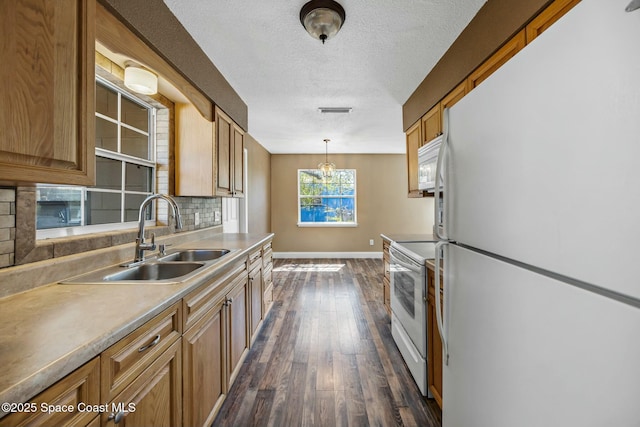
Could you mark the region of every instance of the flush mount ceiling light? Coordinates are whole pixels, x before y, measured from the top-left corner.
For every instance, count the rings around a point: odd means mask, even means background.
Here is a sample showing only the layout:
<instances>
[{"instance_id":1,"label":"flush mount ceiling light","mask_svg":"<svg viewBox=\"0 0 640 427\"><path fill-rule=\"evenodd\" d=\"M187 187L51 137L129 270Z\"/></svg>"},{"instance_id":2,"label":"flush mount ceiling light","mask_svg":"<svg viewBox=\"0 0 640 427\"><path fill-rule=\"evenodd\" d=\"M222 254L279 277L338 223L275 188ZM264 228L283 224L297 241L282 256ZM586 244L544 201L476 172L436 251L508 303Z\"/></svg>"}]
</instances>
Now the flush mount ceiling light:
<instances>
[{"instance_id":1,"label":"flush mount ceiling light","mask_svg":"<svg viewBox=\"0 0 640 427\"><path fill-rule=\"evenodd\" d=\"M345 22L345 12L342 6L334 0L311 0L303 6L300 12L300 20L305 29L313 38L321 40L323 44L337 33Z\"/></svg>"},{"instance_id":2,"label":"flush mount ceiling light","mask_svg":"<svg viewBox=\"0 0 640 427\"><path fill-rule=\"evenodd\" d=\"M318 168L321 172L325 178L330 178L333 174L336 168L336 164L328 162L328 143L331 139L324 139L325 145L325 162L321 163L318 164Z\"/></svg>"},{"instance_id":3,"label":"flush mount ceiling light","mask_svg":"<svg viewBox=\"0 0 640 427\"><path fill-rule=\"evenodd\" d=\"M157 93L158 81L157 75L141 67L133 65L125 66L124 75L124 83L126 87L135 92L147 95L152 95Z\"/></svg>"},{"instance_id":4,"label":"flush mount ceiling light","mask_svg":"<svg viewBox=\"0 0 640 427\"><path fill-rule=\"evenodd\" d=\"M332 113L341 113L343 114L347 113L351 113L352 109L351 107L320 107L319 106L318 111L323 114Z\"/></svg>"}]
</instances>

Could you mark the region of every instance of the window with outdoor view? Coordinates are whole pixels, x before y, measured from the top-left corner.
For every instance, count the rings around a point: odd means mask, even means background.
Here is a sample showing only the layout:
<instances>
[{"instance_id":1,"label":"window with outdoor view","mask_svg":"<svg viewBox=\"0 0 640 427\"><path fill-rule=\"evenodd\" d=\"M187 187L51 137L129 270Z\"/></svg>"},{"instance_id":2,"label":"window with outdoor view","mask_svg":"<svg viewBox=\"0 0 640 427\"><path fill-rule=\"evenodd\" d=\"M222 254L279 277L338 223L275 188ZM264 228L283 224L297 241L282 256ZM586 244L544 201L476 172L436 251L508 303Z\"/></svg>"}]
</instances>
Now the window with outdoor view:
<instances>
[{"instance_id":1,"label":"window with outdoor view","mask_svg":"<svg viewBox=\"0 0 640 427\"><path fill-rule=\"evenodd\" d=\"M155 173L155 146L154 142L155 124L155 108L125 92L103 79L96 77L96 132L95 139L96 171L96 185L91 187L58 186L54 185L38 185L36 192L36 230L63 229L68 233L70 228L80 227L98 231L96 226L122 224L138 220L138 207L146 197L153 193ZM148 209L147 219L152 219L153 209Z\"/></svg>"},{"instance_id":2,"label":"window with outdoor view","mask_svg":"<svg viewBox=\"0 0 640 427\"><path fill-rule=\"evenodd\" d=\"M356 171L352 169L337 169L329 176L324 176L319 169L300 169L298 173L298 226L357 226L356 205Z\"/></svg>"}]
</instances>

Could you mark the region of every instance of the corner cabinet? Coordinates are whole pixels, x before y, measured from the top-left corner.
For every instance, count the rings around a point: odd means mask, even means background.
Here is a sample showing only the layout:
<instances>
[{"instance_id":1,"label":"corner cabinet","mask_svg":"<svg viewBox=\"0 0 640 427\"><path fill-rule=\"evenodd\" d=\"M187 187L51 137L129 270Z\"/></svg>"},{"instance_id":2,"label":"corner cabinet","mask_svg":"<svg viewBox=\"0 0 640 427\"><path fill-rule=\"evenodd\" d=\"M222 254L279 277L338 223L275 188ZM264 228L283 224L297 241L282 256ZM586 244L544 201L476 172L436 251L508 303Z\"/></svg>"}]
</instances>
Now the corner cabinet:
<instances>
[{"instance_id":1,"label":"corner cabinet","mask_svg":"<svg viewBox=\"0 0 640 427\"><path fill-rule=\"evenodd\" d=\"M95 184L95 117L95 0L15 0L0 2L0 31L3 45L0 54L0 121L0 182L12 184L29 183L51 183L81 185Z\"/></svg>"},{"instance_id":2,"label":"corner cabinet","mask_svg":"<svg viewBox=\"0 0 640 427\"><path fill-rule=\"evenodd\" d=\"M216 161L217 165L216 178L216 195L228 197L244 197L244 132L234 121L216 106L215 111L216 141Z\"/></svg>"}]
</instances>

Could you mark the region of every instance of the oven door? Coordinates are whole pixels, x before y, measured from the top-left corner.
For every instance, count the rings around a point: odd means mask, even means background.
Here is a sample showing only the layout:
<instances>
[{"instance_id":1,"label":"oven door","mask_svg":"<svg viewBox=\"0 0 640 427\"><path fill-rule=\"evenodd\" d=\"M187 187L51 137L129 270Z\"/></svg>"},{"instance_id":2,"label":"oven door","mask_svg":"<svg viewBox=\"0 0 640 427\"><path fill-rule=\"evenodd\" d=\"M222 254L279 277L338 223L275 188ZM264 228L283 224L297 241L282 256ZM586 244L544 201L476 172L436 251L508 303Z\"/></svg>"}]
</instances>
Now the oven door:
<instances>
[{"instance_id":1,"label":"oven door","mask_svg":"<svg viewBox=\"0 0 640 427\"><path fill-rule=\"evenodd\" d=\"M404 329L422 358L426 357L426 266L401 252L392 245L390 249L391 279L391 293L390 297L392 312Z\"/></svg>"}]
</instances>

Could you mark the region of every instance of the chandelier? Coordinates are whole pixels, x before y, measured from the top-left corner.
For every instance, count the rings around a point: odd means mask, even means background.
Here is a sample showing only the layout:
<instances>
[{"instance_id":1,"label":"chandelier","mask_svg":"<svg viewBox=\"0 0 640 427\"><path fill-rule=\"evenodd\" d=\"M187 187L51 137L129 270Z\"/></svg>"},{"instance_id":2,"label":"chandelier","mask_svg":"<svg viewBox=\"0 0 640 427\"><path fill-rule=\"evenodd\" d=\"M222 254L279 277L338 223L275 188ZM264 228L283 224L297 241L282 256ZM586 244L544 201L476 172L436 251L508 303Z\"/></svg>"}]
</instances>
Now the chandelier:
<instances>
[{"instance_id":1,"label":"chandelier","mask_svg":"<svg viewBox=\"0 0 640 427\"><path fill-rule=\"evenodd\" d=\"M318 168L321 172L324 178L331 178L336 168L335 164L328 161L328 143L331 139L324 139L325 145L325 162L318 163Z\"/></svg>"}]
</instances>

